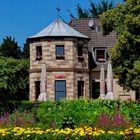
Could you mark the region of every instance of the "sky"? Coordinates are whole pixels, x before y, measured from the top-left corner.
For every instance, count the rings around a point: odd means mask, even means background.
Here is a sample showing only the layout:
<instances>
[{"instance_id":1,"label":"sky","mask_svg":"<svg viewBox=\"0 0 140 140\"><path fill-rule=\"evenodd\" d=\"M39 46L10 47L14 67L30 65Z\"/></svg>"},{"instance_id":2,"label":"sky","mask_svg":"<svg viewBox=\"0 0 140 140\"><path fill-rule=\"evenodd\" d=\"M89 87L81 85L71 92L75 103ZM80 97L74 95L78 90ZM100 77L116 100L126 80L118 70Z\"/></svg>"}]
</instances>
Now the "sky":
<instances>
[{"instance_id":1,"label":"sky","mask_svg":"<svg viewBox=\"0 0 140 140\"><path fill-rule=\"evenodd\" d=\"M58 18L58 14L56 9L59 5L60 11L60 16L62 17L64 21L68 22L71 20L69 11L75 16L77 16L76 7L77 3L81 3L79 4L84 8L89 8L90 4L90 0L0 0L0 45L3 41L3 37L4 38L7 36L12 36L12 38L16 38L15 39L22 48L24 46L23 45L26 41L27 38L37 33L54 21L54 20ZM112 0L116 3L121 3L124 1L122 0ZM93 0L97 3L101 0Z\"/></svg>"}]
</instances>

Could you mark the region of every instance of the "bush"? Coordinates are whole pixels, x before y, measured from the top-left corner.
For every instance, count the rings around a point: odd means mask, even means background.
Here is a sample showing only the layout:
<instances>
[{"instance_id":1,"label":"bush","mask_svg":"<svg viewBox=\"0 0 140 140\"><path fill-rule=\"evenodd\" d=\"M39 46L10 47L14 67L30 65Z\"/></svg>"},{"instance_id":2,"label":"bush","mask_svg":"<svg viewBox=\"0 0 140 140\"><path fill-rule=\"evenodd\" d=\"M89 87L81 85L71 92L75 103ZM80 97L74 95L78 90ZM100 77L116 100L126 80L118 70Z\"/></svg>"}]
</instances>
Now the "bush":
<instances>
[{"instance_id":1,"label":"bush","mask_svg":"<svg viewBox=\"0 0 140 140\"><path fill-rule=\"evenodd\" d=\"M6 105L4 110L9 113L11 114L17 110L18 112L22 112L27 111L32 113L35 121L37 121L35 125L40 127L43 128L52 128L50 127L59 128L65 128L67 127L72 128L84 126L89 126L96 127L96 125L103 128L108 129L110 128L106 128L112 126L113 129L117 128L118 129L122 129L128 127L130 124L135 127L139 127L140 125L140 112L139 114L140 108L138 102L127 101L123 101L101 100L90 100L82 98L78 99L72 100L65 100L57 102L52 101L42 102L41 103L35 102L34 103L27 101L17 102L9 101ZM3 119L6 118L6 114L5 112L5 118L4 116L0 117ZM111 124L109 124L110 122L111 120ZM106 123L106 127L105 125L104 123Z\"/></svg>"},{"instance_id":2,"label":"bush","mask_svg":"<svg viewBox=\"0 0 140 140\"><path fill-rule=\"evenodd\" d=\"M11 114L7 113L9 112L5 113L4 114L4 115L0 117L0 127L16 127L14 126L18 127L16 126L21 127L27 127L31 126L33 127L35 123L34 114L28 111L26 111L22 112L17 110Z\"/></svg>"},{"instance_id":3,"label":"bush","mask_svg":"<svg viewBox=\"0 0 140 140\"><path fill-rule=\"evenodd\" d=\"M115 126L121 129L122 128L126 128L128 124L134 123L135 126L138 126L140 118L139 107L137 102L127 101L122 101L102 100L90 100L82 98L78 99L72 100L65 100L57 102L52 102L50 101L44 102L39 105L37 114L38 124L40 127L49 128L53 126L53 127L60 128L64 128L68 127L73 128L83 126L85 125L90 126L96 126L97 124L96 122L98 121L101 114L105 114L112 121L111 124L115 129ZM134 119L135 117L139 119Z\"/></svg>"},{"instance_id":4,"label":"bush","mask_svg":"<svg viewBox=\"0 0 140 140\"><path fill-rule=\"evenodd\" d=\"M4 114L6 112L10 113L10 114L16 110L21 110L22 111L27 110L31 110L38 107L39 103L37 102L23 101L6 101L1 103L0 101L0 107L1 105L0 110L0 116Z\"/></svg>"},{"instance_id":5,"label":"bush","mask_svg":"<svg viewBox=\"0 0 140 140\"><path fill-rule=\"evenodd\" d=\"M68 127L72 128L77 127L83 125L90 125L95 126L97 117L100 114L104 112L110 116L111 116L114 114L116 106L116 103L113 101L92 100L89 100L82 98L78 99L76 99L72 101L70 100L55 102L48 101L41 104L40 105L38 109L37 117L39 121L39 126L49 128L55 125L56 128L63 128Z\"/></svg>"},{"instance_id":6,"label":"bush","mask_svg":"<svg viewBox=\"0 0 140 140\"><path fill-rule=\"evenodd\" d=\"M99 115L96 123L96 127L102 128L102 129L107 131L110 130L123 130L130 127L131 126L130 124L125 117L118 113L116 113L111 117L107 116L109 115L103 114Z\"/></svg>"}]
</instances>

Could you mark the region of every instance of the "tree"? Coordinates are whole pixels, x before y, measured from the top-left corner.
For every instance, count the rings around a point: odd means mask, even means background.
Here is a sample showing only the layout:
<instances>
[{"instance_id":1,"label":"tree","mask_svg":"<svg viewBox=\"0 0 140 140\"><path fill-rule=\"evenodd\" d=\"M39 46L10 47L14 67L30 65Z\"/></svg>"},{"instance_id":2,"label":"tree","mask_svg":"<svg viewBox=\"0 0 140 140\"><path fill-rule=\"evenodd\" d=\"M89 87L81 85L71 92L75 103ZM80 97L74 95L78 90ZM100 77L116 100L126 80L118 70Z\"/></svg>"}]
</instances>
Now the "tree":
<instances>
[{"instance_id":1,"label":"tree","mask_svg":"<svg viewBox=\"0 0 140 140\"><path fill-rule=\"evenodd\" d=\"M0 103L1 101L10 100L23 100L28 99L29 93L29 76L28 72L29 66L29 62L27 60L23 59L18 60L13 58L9 58L1 57L0 60Z\"/></svg>"},{"instance_id":2,"label":"tree","mask_svg":"<svg viewBox=\"0 0 140 140\"><path fill-rule=\"evenodd\" d=\"M78 2L77 9L78 17L81 18L88 18L89 16L89 14L87 10L84 10L82 9L80 4Z\"/></svg>"},{"instance_id":3,"label":"tree","mask_svg":"<svg viewBox=\"0 0 140 140\"><path fill-rule=\"evenodd\" d=\"M90 8L88 9L82 9L81 5L78 3L77 8L78 18L86 18L97 17L101 14L106 11L114 8L114 6L113 2L108 2L108 0L103 0L98 4L96 4L92 1L90 1Z\"/></svg>"},{"instance_id":4,"label":"tree","mask_svg":"<svg viewBox=\"0 0 140 140\"><path fill-rule=\"evenodd\" d=\"M140 1L138 0L127 0L125 4L119 4L113 9L104 13L101 17L101 21L104 34L108 34L110 31L115 30L117 33L117 42L115 46L111 51L110 55L113 67L113 70L115 75L119 80L119 84L125 88L123 89L131 90L129 89L136 90L140 88L140 31Z\"/></svg>"},{"instance_id":5,"label":"tree","mask_svg":"<svg viewBox=\"0 0 140 140\"><path fill-rule=\"evenodd\" d=\"M17 42L16 42L14 38L13 40L11 36L5 36L7 37L3 39L3 42L0 46L0 55L4 57L12 57L16 59L19 59L21 56L21 52L20 47L19 47Z\"/></svg>"},{"instance_id":6,"label":"tree","mask_svg":"<svg viewBox=\"0 0 140 140\"><path fill-rule=\"evenodd\" d=\"M23 49L22 54L22 58L27 59L29 59L29 47L28 43L25 43Z\"/></svg>"}]
</instances>

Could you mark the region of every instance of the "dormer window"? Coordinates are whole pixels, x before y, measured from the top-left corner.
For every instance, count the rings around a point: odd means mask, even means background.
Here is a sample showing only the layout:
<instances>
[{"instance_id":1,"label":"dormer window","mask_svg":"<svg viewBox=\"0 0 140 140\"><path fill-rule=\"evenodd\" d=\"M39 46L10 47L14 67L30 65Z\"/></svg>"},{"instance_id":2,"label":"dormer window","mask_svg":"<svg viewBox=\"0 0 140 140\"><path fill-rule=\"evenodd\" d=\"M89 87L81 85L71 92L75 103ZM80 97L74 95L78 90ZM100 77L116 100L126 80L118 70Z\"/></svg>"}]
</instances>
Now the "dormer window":
<instances>
[{"instance_id":1,"label":"dormer window","mask_svg":"<svg viewBox=\"0 0 140 140\"><path fill-rule=\"evenodd\" d=\"M101 62L106 62L107 60L107 54L106 56L107 52L106 49L102 49L101 47L101 49L99 48L94 50L96 51L95 52L96 62L103 63Z\"/></svg>"},{"instance_id":2,"label":"dormer window","mask_svg":"<svg viewBox=\"0 0 140 140\"><path fill-rule=\"evenodd\" d=\"M36 46L36 60L42 60L42 46Z\"/></svg>"},{"instance_id":3,"label":"dormer window","mask_svg":"<svg viewBox=\"0 0 140 140\"><path fill-rule=\"evenodd\" d=\"M64 45L56 45L56 59L60 59L64 60L65 59L64 52Z\"/></svg>"},{"instance_id":4,"label":"dormer window","mask_svg":"<svg viewBox=\"0 0 140 140\"><path fill-rule=\"evenodd\" d=\"M78 59L79 61L83 61L84 60L83 53L83 46L78 46Z\"/></svg>"}]
</instances>

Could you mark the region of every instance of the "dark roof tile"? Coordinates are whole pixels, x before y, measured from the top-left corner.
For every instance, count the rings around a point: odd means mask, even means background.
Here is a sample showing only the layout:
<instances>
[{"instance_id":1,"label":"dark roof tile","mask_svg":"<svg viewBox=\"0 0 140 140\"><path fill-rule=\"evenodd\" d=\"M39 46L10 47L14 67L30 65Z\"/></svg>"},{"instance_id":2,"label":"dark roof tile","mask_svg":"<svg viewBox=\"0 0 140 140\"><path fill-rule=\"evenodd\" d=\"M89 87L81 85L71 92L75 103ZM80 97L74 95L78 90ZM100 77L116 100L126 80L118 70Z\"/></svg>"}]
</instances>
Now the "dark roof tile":
<instances>
[{"instance_id":1,"label":"dark roof tile","mask_svg":"<svg viewBox=\"0 0 140 140\"><path fill-rule=\"evenodd\" d=\"M102 32L97 32L96 29L97 26L101 26L100 21L100 19L98 18L94 18L92 19L94 22L94 27L92 30L88 25L88 24L91 19L75 19L70 22L70 26L74 28L76 30L89 37L90 38L89 45L90 48L102 47L109 48L115 45L116 41L116 33L113 31L108 35L103 36Z\"/></svg>"}]
</instances>

